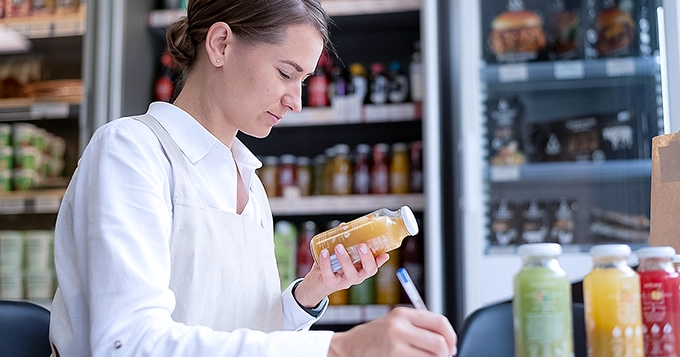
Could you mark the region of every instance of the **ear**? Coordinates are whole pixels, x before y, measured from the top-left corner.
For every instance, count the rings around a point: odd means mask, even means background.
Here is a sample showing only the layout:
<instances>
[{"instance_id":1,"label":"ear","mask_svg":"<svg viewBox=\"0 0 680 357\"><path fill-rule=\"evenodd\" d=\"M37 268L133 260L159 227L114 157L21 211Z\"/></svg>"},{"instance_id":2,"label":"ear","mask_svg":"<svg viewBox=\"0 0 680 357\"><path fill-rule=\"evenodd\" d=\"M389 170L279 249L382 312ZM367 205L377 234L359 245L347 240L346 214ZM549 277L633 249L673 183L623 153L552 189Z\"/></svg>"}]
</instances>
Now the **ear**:
<instances>
[{"instance_id":1,"label":"ear","mask_svg":"<svg viewBox=\"0 0 680 357\"><path fill-rule=\"evenodd\" d=\"M224 22L215 22L210 28L206 36L205 47L208 58L211 64L216 67L222 67L224 64L224 59L227 47L232 44L235 38L230 26Z\"/></svg>"}]
</instances>

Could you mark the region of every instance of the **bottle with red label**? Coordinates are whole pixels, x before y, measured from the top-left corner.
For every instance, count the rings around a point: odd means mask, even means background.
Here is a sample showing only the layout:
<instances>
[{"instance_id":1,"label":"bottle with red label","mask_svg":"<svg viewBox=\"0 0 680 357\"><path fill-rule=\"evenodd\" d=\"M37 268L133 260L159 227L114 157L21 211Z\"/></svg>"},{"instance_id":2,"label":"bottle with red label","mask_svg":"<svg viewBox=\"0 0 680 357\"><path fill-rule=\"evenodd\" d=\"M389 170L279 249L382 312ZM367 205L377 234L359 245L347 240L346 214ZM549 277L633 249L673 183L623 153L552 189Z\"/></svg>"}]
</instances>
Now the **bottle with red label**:
<instances>
[{"instance_id":1,"label":"bottle with red label","mask_svg":"<svg viewBox=\"0 0 680 357\"><path fill-rule=\"evenodd\" d=\"M637 271L640 277L644 348L644 356L649 357L677 357L680 352L680 275L675 269L672 261L675 251L673 247L650 247L637 250L636 255L640 261Z\"/></svg>"},{"instance_id":2,"label":"bottle with red label","mask_svg":"<svg viewBox=\"0 0 680 357\"><path fill-rule=\"evenodd\" d=\"M311 252L310 245L312 237L317 233L317 224L313 221L305 221L302 226L297 253L297 277L304 277L311 269L314 263L314 259Z\"/></svg>"},{"instance_id":3,"label":"bottle with red label","mask_svg":"<svg viewBox=\"0 0 680 357\"><path fill-rule=\"evenodd\" d=\"M319 59L314 73L307 81L308 85L307 94L307 105L311 107L325 107L330 105L329 92L329 82L328 73L326 69L328 60L327 56L324 53Z\"/></svg>"},{"instance_id":4,"label":"bottle with red label","mask_svg":"<svg viewBox=\"0 0 680 357\"><path fill-rule=\"evenodd\" d=\"M161 60L162 68L160 76L156 80L154 88L154 100L161 101L170 102L173 97L174 88L173 67L173 60L170 54L166 50L161 56Z\"/></svg>"},{"instance_id":5,"label":"bottle with red label","mask_svg":"<svg viewBox=\"0 0 680 357\"><path fill-rule=\"evenodd\" d=\"M280 157L280 163L278 167L278 195L281 196L295 195L294 192L298 192L297 182L297 178L296 157L293 155L285 154Z\"/></svg>"},{"instance_id":6,"label":"bottle with red label","mask_svg":"<svg viewBox=\"0 0 680 357\"><path fill-rule=\"evenodd\" d=\"M382 143L374 145L373 152L373 164L371 176L371 194L385 194L389 193L389 172L390 174L388 156L389 148L388 144Z\"/></svg>"}]
</instances>

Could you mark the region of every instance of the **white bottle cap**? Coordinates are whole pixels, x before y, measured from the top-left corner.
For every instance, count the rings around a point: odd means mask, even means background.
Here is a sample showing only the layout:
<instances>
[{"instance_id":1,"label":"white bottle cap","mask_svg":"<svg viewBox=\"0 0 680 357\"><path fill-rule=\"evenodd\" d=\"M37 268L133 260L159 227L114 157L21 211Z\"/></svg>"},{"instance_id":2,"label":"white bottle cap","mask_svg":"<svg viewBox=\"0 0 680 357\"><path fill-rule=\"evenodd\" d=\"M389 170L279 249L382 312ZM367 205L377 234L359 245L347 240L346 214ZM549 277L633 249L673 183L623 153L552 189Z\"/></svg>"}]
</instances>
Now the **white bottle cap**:
<instances>
[{"instance_id":1,"label":"white bottle cap","mask_svg":"<svg viewBox=\"0 0 680 357\"><path fill-rule=\"evenodd\" d=\"M638 258L672 258L675 254L675 249L668 246L662 247L652 247L642 248L636 251L635 254Z\"/></svg>"},{"instance_id":2,"label":"white bottle cap","mask_svg":"<svg viewBox=\"0 0 680 357\"><path fill-rule=\"evenodd\" d=\"M677 254L673 256L673 262L676 263L680 263L680 254Z\"/></svg>"},{"instance_id":3,"label":"white bottle cap","mask_svg":"<svg viewBox=\"0 0 680 357\"><path fill-rule=\"evenodd\" d=\"M406 206L402 206L400 209L400 213L403 221L408 231L411 236L418 234L419 230L418 224L414 215L410 207Z\"/></svg>"},{"instance_id":4,"label":"white bottle cap","mask_svg":"<svg viewBox=\"0 0 680 357\"><path fill-rule=\"evenodd\" d=\"M518 256L559 256L562 252L562 248L559 244L555 243L536 243L534 244L527 244L521 245L518 249Z\"/></svg>"},{"instance_id":5,"label":"white bottle cap","mask_svg":"<svg viewBox=\"0 0 680 357\"><path fill-rule=\"evenodd\" d=\"M600 245L593 246L590 250L590 256L616 256L625 257L631 255L631 250L629 246L624 244L604 244Z\"/></svg>"}]
</instances>

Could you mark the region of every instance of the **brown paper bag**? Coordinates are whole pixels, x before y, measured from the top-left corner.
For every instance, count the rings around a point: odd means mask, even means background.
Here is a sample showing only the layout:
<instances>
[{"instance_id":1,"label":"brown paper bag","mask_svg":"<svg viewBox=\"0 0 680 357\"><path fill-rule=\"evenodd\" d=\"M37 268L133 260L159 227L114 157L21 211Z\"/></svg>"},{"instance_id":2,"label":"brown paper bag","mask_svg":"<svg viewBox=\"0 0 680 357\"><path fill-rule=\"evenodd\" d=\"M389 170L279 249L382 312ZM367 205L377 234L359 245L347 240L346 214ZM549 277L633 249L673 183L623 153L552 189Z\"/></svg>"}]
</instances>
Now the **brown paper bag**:
<instances>
[{"instance_id":1,"label":"brown paper bag","mask_svg":"<svg viewBox=\"0 0 680 357\"><path fill-rule=\"evenodd\" d=\"M658 136L652 139L652 172L651 195L651 208L650 217L651 221L650 234L650 246L672 246L680 255L680 132L676 133Z\"/></svg>"}]
</instances>

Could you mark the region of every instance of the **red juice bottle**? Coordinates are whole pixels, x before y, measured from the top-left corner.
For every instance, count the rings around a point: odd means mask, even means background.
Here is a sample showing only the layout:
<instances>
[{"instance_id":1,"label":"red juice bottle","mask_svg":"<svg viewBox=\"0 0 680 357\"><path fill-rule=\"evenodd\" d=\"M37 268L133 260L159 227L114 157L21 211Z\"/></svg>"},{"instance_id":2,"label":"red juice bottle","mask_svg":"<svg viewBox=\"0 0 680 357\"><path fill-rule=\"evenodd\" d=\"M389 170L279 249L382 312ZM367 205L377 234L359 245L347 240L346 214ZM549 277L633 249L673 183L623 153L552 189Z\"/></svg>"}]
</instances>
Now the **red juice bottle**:
<instances>
[{"instance_id":1,"label":"red juice bottle","mask_svg":"<svg viewBox=\"0 0 680 357\"><path fill-rule=\"evenodd\" d=\"M677 357L680 351L680 275L675 269L672 261L675 251L672 247L651 247L638 250L636 254L639 259L638 273L640 277L642 315L644 344L644 356L649 357Z\"/></svg>"},{"instance_id":2,"label":"red juice bottle","mask_svg":"<svg viewBox=\"0 0 680 357\"><path fill-rule=\"evenodd\" d=\"M310 245L312 237L317 233L317 224L313 221L305 221L302 226L297 252L297 277L304 277L311 269L314 263L314 259L311 252Z\"/></svg>"}]
</instances>

